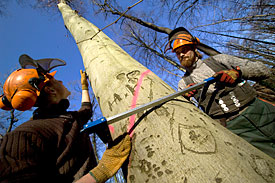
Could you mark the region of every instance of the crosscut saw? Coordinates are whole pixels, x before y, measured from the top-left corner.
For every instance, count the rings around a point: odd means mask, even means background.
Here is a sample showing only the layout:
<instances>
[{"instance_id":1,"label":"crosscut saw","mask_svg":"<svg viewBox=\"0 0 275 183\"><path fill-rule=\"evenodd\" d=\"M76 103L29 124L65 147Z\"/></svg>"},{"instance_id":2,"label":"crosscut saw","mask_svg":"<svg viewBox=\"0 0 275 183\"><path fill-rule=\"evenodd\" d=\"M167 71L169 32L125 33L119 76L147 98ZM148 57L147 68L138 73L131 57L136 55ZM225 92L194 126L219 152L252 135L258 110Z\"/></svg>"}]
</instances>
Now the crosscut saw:
<instances>
[{"instance_id":1,"label":"crosscut saw","mask_svg":"<svg viewBox=\"0 0 275 183\"><path fill-rule=\"evenodd\" d=\"M107 123L107 125L109 125L123 119L128 117L134 114L141 112L145 110L162 104L183 94L196 89L201 88L210 84L214 83L215 78L213 77L211 77L206 79L202 82L197 84L195 84L189 87L166 96L152 101L143 105L141 105L139 106L124 112L107 118L106 117L98 118L100 119L93 121L89 121L87 124L86 123L81 131L81 132L103 123Z\"/></svg>"}]
</instances>

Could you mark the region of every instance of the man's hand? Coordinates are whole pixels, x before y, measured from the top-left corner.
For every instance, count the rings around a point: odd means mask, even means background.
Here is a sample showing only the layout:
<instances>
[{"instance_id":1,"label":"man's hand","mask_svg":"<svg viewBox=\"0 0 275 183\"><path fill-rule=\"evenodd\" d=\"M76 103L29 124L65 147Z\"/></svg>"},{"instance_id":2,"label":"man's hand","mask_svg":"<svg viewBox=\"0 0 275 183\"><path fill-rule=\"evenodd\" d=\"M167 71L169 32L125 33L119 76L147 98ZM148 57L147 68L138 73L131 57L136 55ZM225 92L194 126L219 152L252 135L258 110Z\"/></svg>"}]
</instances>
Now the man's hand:
<instances>
[{"instance_id":1,"label":"man's hand","mask_svg":"<svg viewBox=\"0 0 275 183\"><path fill-rule=\"evenodd\" d=\"M88 90L88 85L87 76L85 71L80 70L81 78L82 91L83 90Z\"/></svg>"},{"instance_id":2,"label":"man's hand","mask_svg":"<svg viewBox=\"0 0 275 183\"><path fill-rule=\"evenodd\" d=\"M183 94L184 97L190 98L194 96L198 91L196 89L194 90L193 90ZM196 84L197 83L192 83L188 85L187 84L186 88L190 87Z\"/></svg>"},{"instance_id":3,"label":"man's hand","mask_svg":"<svg viewBox=\"0 0 275 183\"><path fill-rule=\"evenodd\" d=\"M223 70L214 74L213 77L214 77L220 82L231 85L235 84L236 80L238 80L240 78L241 72L239 67L236 67L236 69L227 70Z\"/></svg>"},{"instance_id":4,"label":"man's hand","mask_svg":"<svg viewBox=\"0 0 275 183\"><path fill-rule=\"evenodd\" d=\"M109 144L109 146L104 153L101 160L100 160L98 165L93 169L90 171L90 175L94 177L95 178L97 183L105 182L107 180L113 176L120 168L129 155L131 148L131 141L130 136L126 133L117 138L116 140Z\"/></svg>"}]
</instances>

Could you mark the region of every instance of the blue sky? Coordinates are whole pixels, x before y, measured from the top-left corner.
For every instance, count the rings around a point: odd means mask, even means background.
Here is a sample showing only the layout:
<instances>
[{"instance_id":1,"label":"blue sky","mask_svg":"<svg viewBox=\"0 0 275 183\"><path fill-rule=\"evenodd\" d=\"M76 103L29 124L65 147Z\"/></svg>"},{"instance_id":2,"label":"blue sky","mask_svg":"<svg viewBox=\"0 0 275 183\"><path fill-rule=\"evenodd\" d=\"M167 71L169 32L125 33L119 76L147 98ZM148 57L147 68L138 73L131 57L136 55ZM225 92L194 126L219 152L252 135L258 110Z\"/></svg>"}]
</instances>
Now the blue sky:
<instances>
[{"instance_id":1,"label":"blue sky","mask_svg":"<svg viewBox=\"0 0 275 183\"><path fill-rule=\"evenodd\" d=\"M8 6L8 13L5 17L0 17L0 45L1 63L0 61L1 76L11 69L13 70L18 67L18 59L21 54L27 54L36 59L49 57L62 59L67 62L67 66L58 69L57 78L68 80L78 79L79 69L83 69L83 65L81 61L81 57L77 47L74 43L73 39L68 36L69 32L65 29L62 18L59 13L52 16L45 13L41 13L38 11L26 6L20 6L15 3L13 3Z\"/></svg>"},{"instance_id":2,"label":"blue sky","mask_svg":"<svg viewBox=\"0 0 275 183\"><path fill-rule=\"evenodd\" d=\"M20 67L18 59L21 54L27 54L34 59L45 58L59 58L64 60L67 62L67 66L59 67L55 70L57 70L56 78L62 80L67 87L71 90L73 89L68 85L81 79L80 78L79 70L84 68L81 55L80 54L76 44L64 26L63 20L60 13L58 12L54 14L48 14L39 10L35 10L28 6L21 6L13 1L8 5L5 17L0 15L0 53L1 57L0 64L0 81L4 82L9 74ZM71 109L75 110L79 108L81 103L80 100L80 92L76 97L78 100L71 101ZM29 118L32 112L27 111L21 120L17 125Z\"/></svg>"},{"instance_id":3,"label":"blue sky","mask_svg":"<svg viewBox=\"0 0 275 183\"><path fill-rule=\"evenodd\" d=\"M62 79L65 83L75 80L79 80L80 78L79 70L84 68L81 55L74 40L71 36L69 31L65 28L63 20L60 12L52 13L48 13L42 10L37 9L33 9L27 5L20 5L13 1L11 1L8 5L5 16L0 16L0 53L1 57L0 66L0 81L4 81L8 74L20 67L18 60L21 54L27 54L34 59L45 58L59 58L65 60L68 66L58 67L56 77L58 79ZM96 17L90 16L91 22L101 29L112 22L105 22L102 16L98 15ZM104 31L108 36L112 38L112 33L111 29L105 29ZM93 15L91 11L90 15Z\"/></svg>"},{"instance_id":4,"label":"blue sky","mask_svg":"<svg viewBox=\"0 0 275 183\"><path fill-rule=\"evenodd\" d=\"M65 86L69 88L72 92L72 87L68 86L80 80L80 69L84 69L82 58L73 38L71 36L69 32L65 27L61 14L58 12L54 14L48 14L39 10L35 10L26 5L22 6L13 1L11 1L7 8L5 16L0 16L0 53L1 57L0 64L0 81L4 82L10 73L19 68L20 68L19 61L19 56L26 53L34 59L47 58L59 58L66 61L67 65L62 67L58 67L55 77L63 81ZM103 21L103 17L97 16L97 18L93 18L91 22L100 28L102 28L109 24L109 22ZM71 100L71 110L78 110L81 104L80 95L79 92L75 99L76 100ZM24 122L31 117L33 111L27 111L19 118L19 122L15 124L15 127ZM0 120L5 126L9 123L4 119ZM101 117L100 111L97 111L95 118ZM105 33L111 37L111 32L106 29ZM0 127L0 133L3 134L3 131Z\"/></svg>"},{"instance_id":5,"label":"blue sky","mask_svg":"<svg viewBox=\"0 0 275 183\"><path fill-rule=\"evenodd\" d=\"M81 55L76 44L69 31L65 28L63 20L60 12L52 13L48 13L39 9L34 9L27 5L20 5L11 0L6 9L5 16L0 16L0 53L1 57L0 64L0 81L4 82L10 73L19 68L20 68L18 57L23 54L27 54L34 59L47 58L58 58L66 61L67 65L56 69L58 71L55 77L63 81L65 85L73 92L73 88L69 84L78 82L80 79L80 75L79 70L84 68ZM96 18L92 16L89 16L91 22L100 28L102 28L111 23L106 21L101 16L97 15ZM71 110L75 110L79 109L81 103L80 100L80 92L76 95L72 95L75 100L71 100ZM107 29L103 32L112 38L112 33L111 29ZM26 112L24 116L27 120L30 117L32 112ZM21 118L23 123L26 120ZM99 111L99 118L101 115Z\"/></svg>"},{"instance_id":6,"label":"blue sky","mask_svg":"<svg viewBox=\"0 0 275 183\"><path fill-rule=\"evenodd\" d=\"M84 68L82 58L75 42L68 31L65 27L60 13L59 12L51 14L37 9L36 10L26 5L22 6L12 1L8 6L5 16L0 17L0 53L1 57L0 66L0 79L2 82L6 80L8 74L20 67L18 60L21 54L27 54L34 59L45 58L59 58L64 60L67 62L67 66L59 67L55 70L57 70L56 78L64 81L66 86L75 81L80 80L79 70ZM103 22L98 18L93 20L94 24L100 27L104 27Z\"/></svg>"}]
</instances>

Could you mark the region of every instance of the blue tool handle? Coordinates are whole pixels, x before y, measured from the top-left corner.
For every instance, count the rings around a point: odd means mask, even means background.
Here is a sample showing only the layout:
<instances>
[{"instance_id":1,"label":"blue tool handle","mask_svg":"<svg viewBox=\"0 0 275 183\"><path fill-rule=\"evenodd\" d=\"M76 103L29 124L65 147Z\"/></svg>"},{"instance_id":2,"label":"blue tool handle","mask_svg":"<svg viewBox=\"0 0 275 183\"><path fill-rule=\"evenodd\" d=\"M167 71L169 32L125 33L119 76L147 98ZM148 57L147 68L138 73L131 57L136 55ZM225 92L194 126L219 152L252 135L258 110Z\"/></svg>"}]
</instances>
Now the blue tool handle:
<instances>
[{"instance_id":1,"label":"blue tool handle","mask_svg":"<svg viewBox=\"0 0 275 183\"><path fill-rule=\"evenodd\" d=\"M86 124L84 126L82 130L81 131L81 132L87 129L97 125L103 123L107 122L107 119L104 117L103 117L99 119L94 121L90 121Z\"/></svg>"},{"instance_id":2,"label":"blue tool handle","mask_svg":"<svg viewBox=\"0 0 275 183\"><path fill-rule=\"evenodd\" d=\"M215 78L214 77L210 77L204 80L207 84L211 84L215 82Z\"/></svg>"}]
</instances>

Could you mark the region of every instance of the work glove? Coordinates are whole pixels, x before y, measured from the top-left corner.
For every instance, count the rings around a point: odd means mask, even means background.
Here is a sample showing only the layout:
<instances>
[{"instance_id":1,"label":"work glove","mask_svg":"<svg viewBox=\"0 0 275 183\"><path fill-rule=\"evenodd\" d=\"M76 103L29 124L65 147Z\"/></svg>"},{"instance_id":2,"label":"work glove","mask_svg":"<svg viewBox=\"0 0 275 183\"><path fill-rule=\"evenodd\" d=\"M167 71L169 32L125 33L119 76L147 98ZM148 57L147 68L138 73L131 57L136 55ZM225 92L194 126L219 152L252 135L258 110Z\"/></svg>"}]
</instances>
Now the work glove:
<instances>
[{"instance_id":1,"label":"work glove","mask_svg":"<svg viewBox=\"0 0 275 183\"><path fill-rule=\"evenodd\" d=\"M198 92L195 88L195 90L193 90L183 94L183 96L188 98L193 97L194 97L194 95ZM194 83L192 83L188 85L187 84L186 88L190 87L196 84Z\"/></svg>"},{"instance_id":2,"label":"work glove","mask_svg":"<svg viewBox=\"0 0 275 183\"><path fill-rule=\"evenodd\" d=\"M85 71L80 70L81 78L81 82L82 90L88 90L88 85L87 76Z\"/></svg>"},{"instance_id":3,"label":"work glove","mask_svg":"<svg viewBox=\"0 0 275 183\"><path fill-rule=\"evenodd\" d=\"M237 65L236 69L227 70L223 70L218 72L213 75L213 77L217 79L219 82L224 83L228 85L232 85L236 83L236 82L241 76L241 71L239 67Z\"/></svg>"},{"instance_id":4,"label":"work glove","mask_svg":"<svg viewBox=\"0 0 275 183\"><path fill-rule=\"evenodd\" d=\"M113 176L120 168L129 155L131 148L131 141L130 136L126 133L117 138L117 139L109 144L109 146L104 153L101 160L100 160L98 165L93 169L89 172L96 180L97 183L105 182L107 180Z\"/></svg>"}]
</instances>

